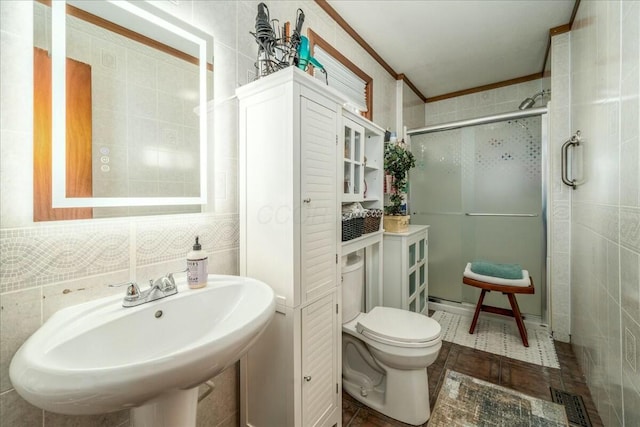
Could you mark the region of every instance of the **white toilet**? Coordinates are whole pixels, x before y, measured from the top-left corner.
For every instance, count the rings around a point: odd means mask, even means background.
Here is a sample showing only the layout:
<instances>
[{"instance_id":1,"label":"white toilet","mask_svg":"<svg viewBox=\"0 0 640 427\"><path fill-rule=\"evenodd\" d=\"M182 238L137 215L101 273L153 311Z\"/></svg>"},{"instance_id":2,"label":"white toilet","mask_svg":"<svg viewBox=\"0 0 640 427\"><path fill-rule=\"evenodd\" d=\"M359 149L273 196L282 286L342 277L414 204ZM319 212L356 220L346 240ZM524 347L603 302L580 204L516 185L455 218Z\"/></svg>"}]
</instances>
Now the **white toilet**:
<instances>
[{"instance_id":1,"label":"white toilet","mask_svg":"<svg viewBox=\"0 0 640 427\"><path fill-rule=\"evenodd\" d=\"M418 425L425 423L430 418L428 377L426 368L436 360L441 347L441 328L438 322L424 315L390 307L375 307L368 313L361 313L364 280L362 257L350 255L343 267L342 297L343 301L342 324L342 377L343 389L358 401L390 417L409 424Z\"/></svg>"}]
</instances>

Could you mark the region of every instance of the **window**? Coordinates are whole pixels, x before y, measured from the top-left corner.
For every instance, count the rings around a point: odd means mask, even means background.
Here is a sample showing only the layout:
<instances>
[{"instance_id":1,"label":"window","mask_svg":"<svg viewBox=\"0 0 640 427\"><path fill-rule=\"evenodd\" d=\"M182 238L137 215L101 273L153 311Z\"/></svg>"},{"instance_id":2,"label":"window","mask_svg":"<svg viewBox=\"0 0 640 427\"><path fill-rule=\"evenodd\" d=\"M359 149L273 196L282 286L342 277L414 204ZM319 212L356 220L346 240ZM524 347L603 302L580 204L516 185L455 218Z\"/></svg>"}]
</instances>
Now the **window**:
<instances>
[{"instance_id":1,"label":"window","mask_svg":"<svg viewBox=\"0 0 640 427\"><path fill-rule=\"evenodd\" d=\"M311 50L311 54L317 61L321 63L327 72L328 78L327 77L328 85L341 92L350 100L354 107L358 109L365 118L372 119L372 91L373 79L364 72L343 55L314 32L309 29L308 34ZM314 67L310 67L310 73L323 81L325 80L325 75Z\"/></svg>"}]
</instances>

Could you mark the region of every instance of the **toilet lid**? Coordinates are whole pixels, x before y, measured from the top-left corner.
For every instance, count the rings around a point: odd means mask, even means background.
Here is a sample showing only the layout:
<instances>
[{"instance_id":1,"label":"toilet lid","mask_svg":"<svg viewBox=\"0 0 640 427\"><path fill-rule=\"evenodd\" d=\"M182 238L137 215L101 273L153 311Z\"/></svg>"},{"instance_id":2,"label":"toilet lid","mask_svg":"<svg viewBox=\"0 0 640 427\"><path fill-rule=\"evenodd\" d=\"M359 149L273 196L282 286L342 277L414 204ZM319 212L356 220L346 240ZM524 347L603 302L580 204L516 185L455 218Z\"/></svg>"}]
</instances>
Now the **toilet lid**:
<instances>
[{"instance_id":1,"label":"toilet lid","mask_svg":"<svg viewBox=\"0 0 640 427\"><path fill-rule=\"evenodd\" d=\"M440 336L441 328L440 324L436 321L424 315L404 310L388 307L378 307L373 308L369 313L359 316L356 330L372 339L387 343L410 344L426 343L435 340Z\"/></svg>"}]
</instances>

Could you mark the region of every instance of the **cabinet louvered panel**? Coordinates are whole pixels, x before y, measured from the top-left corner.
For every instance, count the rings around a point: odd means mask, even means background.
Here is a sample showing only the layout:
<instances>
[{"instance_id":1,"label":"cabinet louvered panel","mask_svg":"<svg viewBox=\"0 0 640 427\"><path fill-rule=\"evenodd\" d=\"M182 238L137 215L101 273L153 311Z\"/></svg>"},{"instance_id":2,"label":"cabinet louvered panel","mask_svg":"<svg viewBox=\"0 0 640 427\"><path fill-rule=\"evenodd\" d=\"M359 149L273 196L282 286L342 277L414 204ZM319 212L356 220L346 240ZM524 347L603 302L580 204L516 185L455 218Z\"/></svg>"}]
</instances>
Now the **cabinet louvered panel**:
<instances>
[{"instance_id":1,"label":"cabinet louvered panel","mask_svg":"<svg viewBox=\"0 0 640 427\"><path fill-rule=\"evenodd\" d=\"M302 203L300 215L301 225L301 278L305 302L334 286L337 275L336 251L338 218L336 210L337 198L336 165L336 139L337 113L309 99L302 97L301 102L301 175L301 197Z\"/></svg>"},{"instance_id":2,"label":"cabinet louvered panel","mask_svg":"<svg viewBox=\"0 0 640 427\"><path fill-rule=\"evenodd\" d=\"M339 158L340 131L342 127L344 99L294 66L238 88L239 111L240 273L265 281L275 290L277 306L274 320L242 360L240 383L240 425L259 427L328 427L340 425L341 331L337 303L340 299L338 258L340 254L340 181L342 164Z\"/></svg>"},{"instance_id":3,"label":"cabinet louvered panel","mask_svg":"<svg viewBox=\"0 0 640 427\"><path fill-rule=\"evenodd\" d=\"M333 293L302 309L302 416L303 426L308 427L320 425L324 418L337 406L336 377L337 356L336 345L337 315L335 311L335 294Z\"/></svg>"}]
</instances>

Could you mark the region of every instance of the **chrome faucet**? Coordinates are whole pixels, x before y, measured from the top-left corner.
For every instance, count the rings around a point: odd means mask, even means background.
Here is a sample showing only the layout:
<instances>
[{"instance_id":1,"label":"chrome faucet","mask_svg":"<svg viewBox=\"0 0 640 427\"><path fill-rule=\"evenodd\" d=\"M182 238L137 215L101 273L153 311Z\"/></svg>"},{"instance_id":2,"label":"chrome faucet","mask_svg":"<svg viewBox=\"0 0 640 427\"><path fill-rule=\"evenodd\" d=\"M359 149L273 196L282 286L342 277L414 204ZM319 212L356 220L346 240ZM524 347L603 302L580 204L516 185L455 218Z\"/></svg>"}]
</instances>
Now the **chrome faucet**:
<instances>
[{"instance_id":1,"label":"chrome faucet","mask_svg":"<svg viewBox=\"0 0 640 427\"><path fill-rule=\"evenodd\" d=\"M126 293L122 303L122 307L133 307L173 295L178 292L173 273L169 273L155 280L149 280L150 288L141 291L139 287L135 282L127 282L109 285L109 287L114 287L127 286Z\"/></svg>"}]
</instances>

